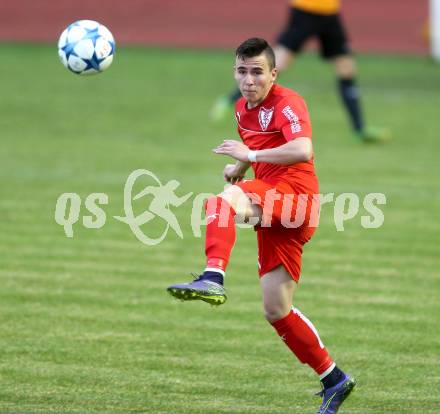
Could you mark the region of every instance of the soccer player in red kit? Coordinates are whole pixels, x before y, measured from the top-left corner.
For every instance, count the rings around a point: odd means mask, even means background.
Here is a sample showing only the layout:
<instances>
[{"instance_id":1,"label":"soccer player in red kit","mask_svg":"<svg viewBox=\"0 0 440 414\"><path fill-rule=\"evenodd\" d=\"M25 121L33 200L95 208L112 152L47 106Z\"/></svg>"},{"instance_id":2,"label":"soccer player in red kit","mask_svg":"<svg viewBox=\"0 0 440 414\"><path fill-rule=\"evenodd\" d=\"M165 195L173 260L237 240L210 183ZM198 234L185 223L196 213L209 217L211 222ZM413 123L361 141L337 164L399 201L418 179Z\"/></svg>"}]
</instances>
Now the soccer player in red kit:
<instances>
[{"instance_id":1,"label":"soccer player in red kit","mask_svg":"<svg viewBox=\"0 0 440 414\"><path fill-rule=\"evenodd\" d=\"M293 296L300 277L302 247L312 236L317 225L319 188L314 169L311 125L306 105L302 97L293 91L275 84L277 74L274 52L264 39L253 38L245 41L236 49L235 79L243 97L236 103L236 117L239 134L243 142L226 140L214 149L215 153L232 157L237 162L225 166L224 177L231 185L220 194L209 199L206 206L207 227L205 249L207 264L204 273L191 283L173 285L168 288L170 294L182 300L201 300L217 305L224 303L227 298L223 284L225 272L235 240L235 222L239 220L252 221L257 231L258 245L258 261L265 316L281 338L301 362L309 365L319 376L323 389L319 394L324 398L317 414L334 414L355 386L355 380L337 367L324 346L314 326L293 304ZM245 172L252 165L256 179L244 180Z\"/></svg>"}]
</instances>

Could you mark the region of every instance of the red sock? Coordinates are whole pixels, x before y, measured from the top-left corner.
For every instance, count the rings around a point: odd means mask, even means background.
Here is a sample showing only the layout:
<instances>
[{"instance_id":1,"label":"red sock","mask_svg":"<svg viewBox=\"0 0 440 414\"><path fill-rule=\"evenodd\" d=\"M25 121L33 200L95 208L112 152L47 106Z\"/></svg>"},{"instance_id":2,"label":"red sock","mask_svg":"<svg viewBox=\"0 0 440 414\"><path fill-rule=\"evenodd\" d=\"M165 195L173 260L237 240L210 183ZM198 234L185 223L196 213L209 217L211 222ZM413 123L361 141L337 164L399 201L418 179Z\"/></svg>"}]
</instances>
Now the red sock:
<instances>
[{"instance_id":1,"label":"red sock","mask_svg":"<svg viewBox=\"0 0 440 414\"><path fill-rule=\"evenodd\" d=\"M319 375L326 371L333 363L326 349L320 339L318 333L312 323L298 310L293 308L291 312L283 318L272 323L278 334L282 338L286 344L302 363L307 364Z\"/></svg>"},{"instance_id":2,"label":"red sock","mask_svg":"<svg viewBox=\"0 0 440 414\"><path fill-rule=\"evenodd\" d=\"M219 269L224 272L228 263L231 252L235 242L235 226L234 217L236 214L234 210L227 201L218 196L209 198L206 207L206 213L207 223L205 247L205 253L207 257L207 268Z\"/></svg>"}]
</instances>

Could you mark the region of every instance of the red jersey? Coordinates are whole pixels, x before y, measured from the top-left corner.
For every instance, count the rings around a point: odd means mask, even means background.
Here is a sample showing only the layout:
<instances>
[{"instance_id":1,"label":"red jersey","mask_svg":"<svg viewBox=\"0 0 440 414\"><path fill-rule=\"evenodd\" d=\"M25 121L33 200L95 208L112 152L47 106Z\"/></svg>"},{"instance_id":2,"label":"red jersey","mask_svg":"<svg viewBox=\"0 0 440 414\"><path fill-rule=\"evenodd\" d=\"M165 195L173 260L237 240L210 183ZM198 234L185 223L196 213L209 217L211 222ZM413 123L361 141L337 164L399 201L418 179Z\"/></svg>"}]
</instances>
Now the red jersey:
<instances>
[{"instance_id":1,"label":"red jersey","mask_svg":"<svg viewBox=\"0 0 440 414\"><path fill-rule=\"evenodd\" d=\"M301 96L292 90L275 84L261 104L248 110L246 100L242 97L236 102L236 117L238 125L238 132L244 143L251 150L259 150L279 147L287 142L299 137L305 137L312 138L312 131L310 119L305 101ZM283 165L260 162L252 163L252 167L256 178L274 183L284 181L295 187L300 187L304 193L318 193L318 184L314 169L313 157L310 161L289 165Z\"/></svg>"}]
</instances>

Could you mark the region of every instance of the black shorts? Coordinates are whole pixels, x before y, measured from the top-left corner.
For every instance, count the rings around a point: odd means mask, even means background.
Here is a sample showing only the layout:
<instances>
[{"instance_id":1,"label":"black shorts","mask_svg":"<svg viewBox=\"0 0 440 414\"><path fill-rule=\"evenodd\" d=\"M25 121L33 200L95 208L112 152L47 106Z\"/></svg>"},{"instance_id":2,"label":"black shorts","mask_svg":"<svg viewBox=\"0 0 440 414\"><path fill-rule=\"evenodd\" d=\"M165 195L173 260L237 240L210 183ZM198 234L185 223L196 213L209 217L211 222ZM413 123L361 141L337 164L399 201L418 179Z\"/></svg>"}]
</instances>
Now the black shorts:
<instances>
[{"instance_id":1,"label":"black shorts","mask_svg":"<svg viewBox=\"0 0 440 414\"><path fill-rule=\"evenodd\" d=\"M310 13L291 7L289 20L285 29L278 38L277 43L296 53L300 52L305 42L312 37L316 37L319 40L321 56L326 59L337 56L350 54L350 50L347 37L340 14L325 15Z\"/></svg>"}]
</instances>

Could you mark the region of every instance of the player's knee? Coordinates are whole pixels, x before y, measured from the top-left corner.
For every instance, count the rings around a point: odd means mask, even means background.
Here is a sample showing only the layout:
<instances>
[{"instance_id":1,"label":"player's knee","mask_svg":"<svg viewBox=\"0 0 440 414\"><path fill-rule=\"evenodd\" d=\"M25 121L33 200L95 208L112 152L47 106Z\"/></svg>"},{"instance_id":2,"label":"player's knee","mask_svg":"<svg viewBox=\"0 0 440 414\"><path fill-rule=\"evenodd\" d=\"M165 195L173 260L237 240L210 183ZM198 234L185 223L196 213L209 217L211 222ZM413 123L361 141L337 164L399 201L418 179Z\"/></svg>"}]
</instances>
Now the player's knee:
<instances>
[{"instance_id":1,"label":"player's knee","mask_svg":"<svg viewBox=\"0 0 440 414\"><path fill-rule=\"evenodd\" d=\"M235 185L231 185L226 188L219 194L218 193L218 197L221 197L231 203L235 202L236 199L245 194L241 188L239 186Z\"/></svg>"},{"instance_id":2,"label":"player's knee","mask_svg":"<svg viewBox=\"0 0 440 414\"><path fill-rule=\"evenodd\" d=\"M289 313L290 309L288 306L284 306L277 304L272 304L268 303L270 304L264 304L264 315L266 320L270 323L276 322L277 321L283 318Z\"/></svg>"},{"instance_id":3,"label":"player's knee","mask_svg":"<svg viewBox=\"0 0 440 414\"><path fill-rule=\"evenodd\" d=\"M354 59L348 55L346 56L341 56L337 57L333 60L335 72L338 77L344 79L353 79L356 75L356 67Z\"/></svg>"},{"instance_id":4,"label":"player's knee","mask_svg":"<svg viewBox=\"0 0 440 414\"><path fill-rule=\"evenodd\" d=\"M244 215L248 208L248 204L250 204L250 201L246 195L241 188L235 185L232 185L226 189L220 194L217 196L219 197L227 202L234 210L238 215Z\"/></svg>"},{"instance_id":5,"label":"player's knee","mask_svg":"<svg viewBox=\"0 0 440 414\"><path fill-rule=\"evenodd\" d=\"M284 71L291 63L294 57L294 54L290 50L285 47L281 45L277 45L274 49L274 51L276 59L276 64L278 71Z\"/></svg>"}]
</instances>

